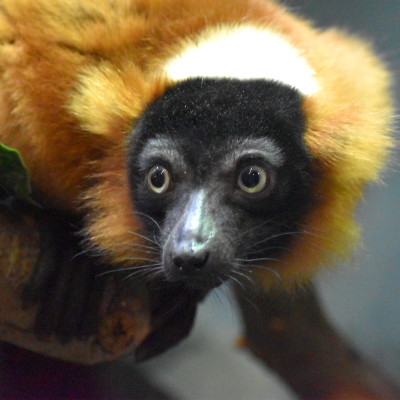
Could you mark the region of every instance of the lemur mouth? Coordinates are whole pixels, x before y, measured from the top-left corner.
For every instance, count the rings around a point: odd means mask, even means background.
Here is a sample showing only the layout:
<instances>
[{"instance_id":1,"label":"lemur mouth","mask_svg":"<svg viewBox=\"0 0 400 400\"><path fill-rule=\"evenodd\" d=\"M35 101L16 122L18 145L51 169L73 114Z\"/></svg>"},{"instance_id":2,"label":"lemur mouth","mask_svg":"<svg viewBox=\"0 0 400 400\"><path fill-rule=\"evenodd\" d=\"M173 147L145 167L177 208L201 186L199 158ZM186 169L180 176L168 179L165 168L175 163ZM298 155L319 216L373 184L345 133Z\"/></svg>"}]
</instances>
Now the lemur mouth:
<instances>
[{"instance_id":1,"label":"lemur mouth","mask_svg":"<svg viewBox=\"0 0 400 400\"><path fill-rule=\"evenodd\" d=\"M211 290L220 286L224 283L225 283L228 278L226 278L209 276L201 279L202 278L198 278L191 280L187 280L186 285L192 289L198 289L196 290L207 288Z\"/></svg>"},{"instance_id":2,"label":"lemur mouth","mask_svg":"<svg viewBox=\"0 0 400 400\"><path fill-rule=\"evenodd\" d=\"M229 276L225 276L221 274L212 273L208 273L204 272L191 275L173 276L167 276L167 280L171 282L179 282L185 285L187 288L195 290L210 290L219 287L229 279Z\"/></svg>"}]
</instances>

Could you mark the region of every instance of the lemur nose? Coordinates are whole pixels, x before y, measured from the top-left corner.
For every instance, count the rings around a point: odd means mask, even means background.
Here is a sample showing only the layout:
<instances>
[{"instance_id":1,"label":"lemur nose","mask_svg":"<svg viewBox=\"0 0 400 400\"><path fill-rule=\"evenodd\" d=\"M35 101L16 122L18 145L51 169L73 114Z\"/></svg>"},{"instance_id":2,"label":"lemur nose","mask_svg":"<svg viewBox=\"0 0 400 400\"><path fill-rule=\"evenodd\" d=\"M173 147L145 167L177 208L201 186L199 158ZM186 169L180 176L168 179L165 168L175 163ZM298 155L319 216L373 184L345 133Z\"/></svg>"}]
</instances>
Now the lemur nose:
<instances>
[{"instance_id":1,"label":"lemur nose","mask_svg":"<svg viewBox=\"0 0 400 400\"><path fill-rule=\"evenodd\" d=\"M204 269L207 263L209 256L209 252L203 249L197 250L192 251L184 252L186 251L179 252L174 254L173 259L174 264L178 269L180 273L188 275L195 273L200 270Z\"/></svg>"},{"instance_id":2,"label":"lemur nose","mask_svg":"<svg viewBox=\"0 0 400 400\"><path fill-rule=\"evenodd\" d=\"M191 276L203 272L207 265L211 254L211 240L215 233L215 228L207 212L207 197L203 189L193 193L190 198L186 208L178 224L173 237L172 246L172 261L173 267L178 274L182 275Z\"/></svg>"}]
</instances>

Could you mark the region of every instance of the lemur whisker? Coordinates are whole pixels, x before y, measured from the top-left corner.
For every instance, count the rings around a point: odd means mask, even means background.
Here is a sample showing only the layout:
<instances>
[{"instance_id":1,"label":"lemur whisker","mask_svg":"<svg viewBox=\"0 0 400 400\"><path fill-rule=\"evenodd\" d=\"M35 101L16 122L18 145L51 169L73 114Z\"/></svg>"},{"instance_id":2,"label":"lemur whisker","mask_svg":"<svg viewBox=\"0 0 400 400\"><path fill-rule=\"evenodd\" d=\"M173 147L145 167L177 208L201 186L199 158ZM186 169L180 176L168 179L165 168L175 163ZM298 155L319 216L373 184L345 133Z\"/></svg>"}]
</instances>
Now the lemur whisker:
<instances>
[{"instance_id":1,"label":"lemur whisker","mask_svg":"<svg viewBox=\"0 0 400 400\"><path fill-rule=\"evenodd\" d=\"M96 277L100 277L106 275L119 272L128 272L134 270L150 270L152 267L161 266L163 265L159 262L153 262L151 263L144 264L129 266L131 267L123 267L106 271L100 273L96 275Z\"/></svg>"},{"instance_id":2,"label":"lemur whisker","mask_svg":"<svg viewBox=\"0 0 400 400\"><path fill-rule=\"evenodd\" d=\"M247 265L247 267L262 269L262 270L269 271L276 275L281 281L282 279L282 278L280 274L275 270L274 269L261 265L253 264L251 265Z\"/></svg>"},{"instance_id":3,"label":"lemur whisker","mask_svg":"<svg viewBox=\"0 0 400 400\"><path fill-rule=\"evenodd\" d=\"M242 236L246 236L247 235L253 231L258 229L265 225L270 224L273 220L277 218L278 217L274 217L266 221L264 221L258 225L251 228L243 232L242 231Z\"/></svg>"},{"instance_id":4,"label":"lemur whisker","mask_svg":"<svg viewBox=\"0 0 400 400\"><path fill-rule=\"evenodd\" d=\"M230 274L235 274L239 276L240 277L247 279L251 284L254 284L254 280L246 273L239 271L235 270L230 272L232 273ZM230 276L231 278L233 277L231 276Z\"/></svg>"},{"instance_id":5,"label":"lemur whisker","mask_svg":"<svg viewBox=\"0 0 400 400\"><path fill-rule=\"evenodd\" d=\"M158 246L160 246L158 245L160 244L155 241L145 236L133 231L129 231L130 234L135 235L141 238Z\"/></svg>"},{"instance_id":6,"label":"lemur whisker","mask_svg":"<svg viewBox=\"0 0 400 400\"><path fill-rule=\"evenodd\" d=\"M134 277L142 275L144 276L145 274L147 277L158 268L153 268L151 269L144 269L136 271L133 272L128 275L123 279L126 280L131 279Z\"/></svg>"},{"instance_id":7,"label":"lemur whisker","mask_svg":"<svg viewBox=\"0 0 400 400\"><path fill-rule=\"evenodd\" d=\"M277 238L285 236L293 236L298 235L302 233L301 231L295 231L291 232L285 232L273 235L263 239L246 247L245 246L245 250L250 249L248 248L254 247L262 243L264 243Z\"/></svg>"},{"instance_id":8,"label":"lemur whisker","mask_svg":"<svg viewBox=\"0 0 400 400\"><path fill-rule=\"evenodd\" d=\"M281 246L275 246L271 247L268 247L255 250L252 250L251 253L253 255L259 253L261 253L273 250L281 250L287 252L293 253L293 249L289 248L291 247Z\"/></svg>"},{"instance_id":9,"label":"lemur whisker","mask_svg":"<svg viewBox=\"0 0 400 400\"><path fill-rule=\"evenodd\" d=\"M267 258L262 258L244 259L237 259L237 261L239 261L243 263L245 263L257 261L282 261L280 260L275 258L271 258L265 257Z\"/></svg>"},{"instance_id":10,"label":"lemur whisker","mask_svg":"<svg viewBox=\"0 0 400 400\"><path fill-rule=\"evenodd\" d=\"M151 245L153 246L142 245L144 244L134 243L130 244L128 243L131 247L135 247L140 248L152 250L159 250L161 252L162 249L157 245L158 246Z\"/></svg>"},{"instance_id":11,"label":"lemur whisker","mask_svg":"<svg viewBox=\"0 0 400 400\"><path fill-rule=\"evenodd\" d=\"M133 215L139 215L145 217L149 219L156 225L160 232L161 232L161 228L157 221L152 217L144 213L136 211L132 212Z\"/></svg>"},{"instance_id":12,"label":"lemur whisker","mask_svg":"<svg viewBox=\"0 0 400 400\"><path fill-rule=\"evenodd\" d=\"M241 281L235 277L231 275L229 276L231 280L235 282L240 286L241 286L243 290L246 290L245 287Z\"/></svg>"}]
</instances>

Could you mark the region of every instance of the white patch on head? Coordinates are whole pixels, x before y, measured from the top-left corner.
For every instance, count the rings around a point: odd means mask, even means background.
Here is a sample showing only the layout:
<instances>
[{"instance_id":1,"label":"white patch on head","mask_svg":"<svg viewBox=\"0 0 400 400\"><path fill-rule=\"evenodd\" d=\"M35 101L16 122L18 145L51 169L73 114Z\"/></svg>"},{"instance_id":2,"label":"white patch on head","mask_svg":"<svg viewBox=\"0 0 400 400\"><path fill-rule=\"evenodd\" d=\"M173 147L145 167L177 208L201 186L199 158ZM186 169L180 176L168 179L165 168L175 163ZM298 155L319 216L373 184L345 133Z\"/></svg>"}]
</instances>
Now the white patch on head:
<instances>
[{"instance_id":1,"label":"white patch on head","mask_svg":"<svg viewBox=\"0 0 400 400\"><path fill-rule=\"evenodd\" d=\"M297 49L280 35L271 31L264 27L259 27L246 24L234 26L224 26L208 28L195 38L186 41L180 54L168 60L164 67L167 75L175 81L180 81L190 78L197 77L251 79L262 79L278 81L298 89L303 95L310 95L318 91L319 87L314 72Z\"/></svg>"}]
</instances>

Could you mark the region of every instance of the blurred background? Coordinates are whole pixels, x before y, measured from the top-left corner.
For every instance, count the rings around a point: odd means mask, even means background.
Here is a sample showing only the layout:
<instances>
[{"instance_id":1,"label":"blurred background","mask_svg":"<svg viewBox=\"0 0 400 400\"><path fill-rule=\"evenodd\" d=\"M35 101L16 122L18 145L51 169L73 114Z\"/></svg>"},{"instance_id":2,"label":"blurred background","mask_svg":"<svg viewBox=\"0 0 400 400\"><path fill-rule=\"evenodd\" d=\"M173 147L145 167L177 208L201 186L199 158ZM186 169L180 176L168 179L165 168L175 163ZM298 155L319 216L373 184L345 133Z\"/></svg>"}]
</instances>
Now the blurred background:
<instances>
[{"instance_id":1,"label":"blurred background","mask_svg":"<svg viewBox=\"0 0 400 400\"><path fill-rule=\"evenodd\" d=\"M357 217L363 230L362 243L350 263L321 273L315 280L323 306L328 316L347 341L374 365L384 370L392 380L400 384L400 183L399 150L394 153L390 165L382 177L382 183L372 185L366 191L364 201L358 206ZM226 288L213 293L200 308L195 328L189 338L163 355L140 366L140 371L160 387L174 397L189 400L225 400L256 399L287 400L295 398L291 391L272 372L268 371L243 349L235 347L235 340L240 334L240 324L234 302ZM370 42L394 74L393 91L399 104L400 90L396 81L400 71L400 0L285 0L288 9L313 21L317 27L337 26Z\"/></svg>"}]
</instances>

